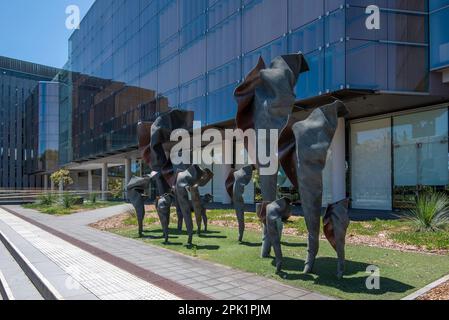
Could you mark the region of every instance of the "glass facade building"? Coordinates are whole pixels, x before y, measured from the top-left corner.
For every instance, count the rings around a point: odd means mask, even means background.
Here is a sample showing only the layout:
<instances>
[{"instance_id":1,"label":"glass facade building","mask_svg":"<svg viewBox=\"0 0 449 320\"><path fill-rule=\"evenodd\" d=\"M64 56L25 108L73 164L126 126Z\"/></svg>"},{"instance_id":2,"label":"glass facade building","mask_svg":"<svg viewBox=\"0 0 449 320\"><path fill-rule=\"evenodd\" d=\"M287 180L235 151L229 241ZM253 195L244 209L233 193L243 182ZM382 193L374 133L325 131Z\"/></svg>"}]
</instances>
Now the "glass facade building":
<instances>
[{"instance_id":1,"label":"glass facade building","mask_svg":"<svg viewBox=\"0 0 449 320\"><path fill-rule=\"evenodd\" d=\"M334 96L348 103L351 116L342 127L343 136L338 147L343 149L346 172L340 187L353 201L352 208L389 210L403 205L415 190L427 186L443 188L449 185L448 169L447 118L449 87L440 72L449 65L448 33L449 1L442 0L200 0L97 0L69 40L68 74L64 76L66 85L61 112L65 122L61 126L60 149L67 151L61 157L61 163L80 162L123 152L136 147L135 124L140 120L150 120L169 107L192 110L204 126L232 127L237 107L233 97L233 91L262 56L268 64L275 56L297 52L305 53L311 72L301 75L296 90L299 105L312 106L323 104ZM337 161L331 151L325 173L325 187L324 204L332 200L336 183L335 165ZM223 182L229 169L216 166L214 180L207 191L214 193L216 202L226 201ZM380 28L372 30L366 27L368 5L380 7Z\"/></svg>"},{"instance_id":2,"label":"glass facade building","mask_svg":"<svg viewBox=\"0 0 449 320\"><path fill-rule=\"evenodd\" d=\"M59 116L51 116L52 112L57 112L59 103L58 97L54 95L47 100L45 91L48 84L41 83L50 80L60 71L57 69L4 57L0 57L0 188L18 189L27 188L39 188L44 186L43 176L37 174L38 170L33 169L30 162L37 161L44 154L46 154L47 147L53 150L58 149L58 142L49 138L57 136ZM44 135L39 133L39 129L49 133ZM40 115L47 119L51 119L51 123L38 116ZM53 158L53 167L58 160ZM36 145L31 143L31 139L35 139ZM50 103L53 107L50 112Z\"/></svg>"}]
</instances>

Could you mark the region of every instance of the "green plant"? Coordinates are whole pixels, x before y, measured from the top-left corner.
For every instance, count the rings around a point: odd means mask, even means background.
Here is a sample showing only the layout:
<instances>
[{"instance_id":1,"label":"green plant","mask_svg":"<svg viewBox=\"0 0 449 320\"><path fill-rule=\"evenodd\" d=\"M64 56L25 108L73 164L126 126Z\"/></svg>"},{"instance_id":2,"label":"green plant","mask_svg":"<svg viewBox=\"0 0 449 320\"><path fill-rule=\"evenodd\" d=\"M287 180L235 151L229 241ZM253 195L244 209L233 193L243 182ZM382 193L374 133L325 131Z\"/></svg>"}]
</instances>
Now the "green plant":
<instances>
[{"instance_id":1,"label":"green plant","mask_svg":"<svg viewBox=\"0 0 449 320\"><path fill-rule=\"evenodd\" d=\"M417 231L438 231L444 228L449 222L449 198L446 194L432 191L430 191L420 193L417 197L415 207L407 212L406 219L408 220L414 225Z\"/></svg>"},{"instance_id":2,"label":"green plant","mask_svg":"<svg viewBox=\"0 0 449 320\"><path fill-rule=\"evenodd\" d=\"M72 208L76 200L76 199L72 194L68 193L64 193L62 197L62 199L61 203L63 208L68 209Z\"/></svg>"},{"instance_id":3,"label":"green plant","mask_svg":"<svg viewBox=\"0 0 449 320\"><path fill-rule=\"evenodd\" d=\"M91 193L89 196L89 201L94 204L97 203L97 197L98 197L97 193Z\"/></svg>"},{"instance_id":4,"label":"green plant","mask_svg":"<svg viewBox=\"0 0 449 320\"><path fill-rule=\"evenodd\" d=\"M113 199L119 199L122 197L124 188L123 181L122 179L112 178L108 180L108 189Z\"/></svg>"},{"instance_id":5,"label":"green plant","mask_svg":"<svg viewBox=\"0 0 449 320\"><path fill-rule=\"evenodd\" d=\"M53 173L50 177L51 181L57 186L60 186L61 183L64 187L65 186L73 184L73 180L70 176L70 172L68 170L62 169Z\"/></svg>"},{"instance_id":6,"label":"green plant","mask_svg":"<svg viewBox=\"0 0 449 320\"><path fill-rule=\"evenodd\" d=\"M56 200L54 195L50 193L46 193L48 194L43 194L38 197L38 202L43 206L50 206L54 204Z\"/></svg>"}]
</instances>

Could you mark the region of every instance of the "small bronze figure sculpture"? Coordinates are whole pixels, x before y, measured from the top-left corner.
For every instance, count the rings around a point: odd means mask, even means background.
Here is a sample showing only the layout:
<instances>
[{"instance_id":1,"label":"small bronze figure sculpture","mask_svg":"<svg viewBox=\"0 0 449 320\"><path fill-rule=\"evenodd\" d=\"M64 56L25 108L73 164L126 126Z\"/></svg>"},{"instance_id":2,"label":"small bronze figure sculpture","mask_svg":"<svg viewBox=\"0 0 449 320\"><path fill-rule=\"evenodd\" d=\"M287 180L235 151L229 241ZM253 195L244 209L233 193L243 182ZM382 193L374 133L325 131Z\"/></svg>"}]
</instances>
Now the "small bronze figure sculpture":
<instances>
[{"instance_id":1,"label":"small bronze figure sculpture","mask_svg":"<svg viewBox=\"0 0 449 320\"><path fill-rule=\"evenodd\" d=\"M170 212L171 206L174 201L174 195L171 193L167 193L161 197L156 199L156 208L161 224L163 232L164 242L166 244L168 243L169 237Z\"/></svg>"},{"instance_id":2,"label":"small bronze figure sculpture","mask_svg":"<svg viewBox=\"0 0 449 320\"><path fill-rule=\"evenodd\" d=\"M347 230L349 226L350 222L348 213L349 203L349 199L345 199L336 203L329 205L323 218L323 230L326 237L329 242L334 249L337 253L338 260L337 275L338 278L342 278L345 270L345 243Z\"/></svg>"},{"instance_id":3,"label":"small bronze figure sculpture","mask_svg":"<svg viewBox=\"0 0 449 320\"><path fill-rule=\"evenodd\" d=\"M176 179L175 192L180 208L182 212L188 235L188 245L192 245L193 235L193 224L191 212L191 208L192 206L190 201L188 191L193 187L201 187L206 185L212 178L213 174L210 170L206 169L204 170L197 165L193 165L186 170L178 173ZM197 208L200 208L200 203L196 202ZM199 214L201 215L201 211Z\"/></svg>"},{"instance_id":4,"label":"small bronze figure sculpture","mask_svg":"<svg viewBox=\"0 0 449 320\"><path fill-rule=\"evenodd\" d=\"M149 186L150 181L150 177L146 177L142 178L133 176L131 179L126 188L127 192L127 196L131 203L135 207L138 223L138 231L139 237L143 237L143 221L145 214L145 201L149 198L145 193Z\"/></svg>"},{"instance_id":5,"label":"small bronze figure sculpture","mask_svg":"<svg viewBox=\"0 0 449 320\"><path fill-rule=\"evenodd\" d=\"M195 186L190 189L192 204L192 211L194 212L197 225L197 234L200 235L202 228L202 224L204 224L204 232L207 232L208 222L206 211L207 211L205 206L213 200L212 195L208 194L202 196L200 195L198 187Z\"/></svg>"},{"instance_id":6,"label":"small bronze figure sculpture","mask_svg":"<svg viewBox=\"0 0 449 320\"><path fill-rule=\"evenodd\" d=\"M255 167L252 165L248 165L234 172L231 172L227 180L226 185L227 191L232 199L235 210L238 223L239 231L239 237L238 241L242 243L245 227L245 221L244 217L245 203L243 197L244 192L246 187L251 181Z\"/></svg>"}]
</instances>

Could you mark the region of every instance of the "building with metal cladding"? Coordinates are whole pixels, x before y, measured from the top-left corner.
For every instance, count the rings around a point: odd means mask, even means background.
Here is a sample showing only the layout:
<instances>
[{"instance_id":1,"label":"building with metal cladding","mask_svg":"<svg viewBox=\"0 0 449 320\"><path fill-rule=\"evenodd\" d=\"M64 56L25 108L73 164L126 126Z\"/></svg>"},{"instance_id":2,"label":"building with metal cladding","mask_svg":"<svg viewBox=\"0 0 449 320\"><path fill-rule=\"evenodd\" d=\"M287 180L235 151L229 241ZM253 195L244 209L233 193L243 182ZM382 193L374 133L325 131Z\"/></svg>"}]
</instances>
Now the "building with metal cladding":
<instances>
[{"instance_id":1,"label":"building with metal cladding","mask_svg":"<svg viewBox=\"0 0 449 320\"><path fill-rule=\"evenodd\" d=\"M42 188L48 181L43 173L47 170L54 170L57 165L58 133L58 126L59 118L57 113L59 104L57 84L48 83L60 71L57 69L4 57L0 57L0 188L16 189L31 188Z\"/></svg>"},{"instance_id":2,"label":"building with metal cladding","mask_svg":"<svg viewBox=\"0 0 449 320\"><path fill-rule=\"evenodd\" d=\"M97 0L69 40L69 59L66 72L60 73L60 164L68 167L80 177L86 177L88 188L92 188L96 170L102 170L102 185L106 189L108 172L129 178L132 172L139 173L146 169L140 163L136 143L135 126L139 120L150 120L169 107L192 110L204 127L232 128L237 107L232 93L261 55L268 63L274 56L302 51L310 65L310 72L302 75L297 86L298 106L317 107L337 98L347 102L351 117L340 122L324 173L325 189L324 204L345 196L352 197L352 208L388 210L406 205L415 190L427 186L446 188L449 184L448 156L449 46L449 0L314 0ZM214 180L204 191L213 193L215 202L230 202L223 185L231 165L213 165ZM367 19L376 12L369 5L380 7L379 29L368 28ZM254 201L254 188L250 187L246 195L247 201ZM285 181L280 189L287 193L291 185Z\"/></svg>"}]
</instances>

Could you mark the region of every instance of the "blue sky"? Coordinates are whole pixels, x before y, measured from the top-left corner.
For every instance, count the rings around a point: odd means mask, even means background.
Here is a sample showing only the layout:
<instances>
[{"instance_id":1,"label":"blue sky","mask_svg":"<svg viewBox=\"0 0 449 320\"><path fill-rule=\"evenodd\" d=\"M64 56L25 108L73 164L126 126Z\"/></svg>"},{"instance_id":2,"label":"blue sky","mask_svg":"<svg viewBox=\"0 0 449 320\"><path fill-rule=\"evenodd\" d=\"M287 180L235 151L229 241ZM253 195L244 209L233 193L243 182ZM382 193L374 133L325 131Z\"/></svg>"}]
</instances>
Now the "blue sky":
<instances>
[{"instance_id":1,"label":"blue sky","mask_svg":"<svg viewBox=\"0 0 449 320\"><path fill-rule=\"evenodd\" d=\"M57 67L61 67L66 63L68 55L68 40L73 31L66 28L65 24L67 16L65 12L68 5L78 5L82 18L94 2L94 0L0 0L0 55L41 64Z\"/></svg>"}]
</instances>

